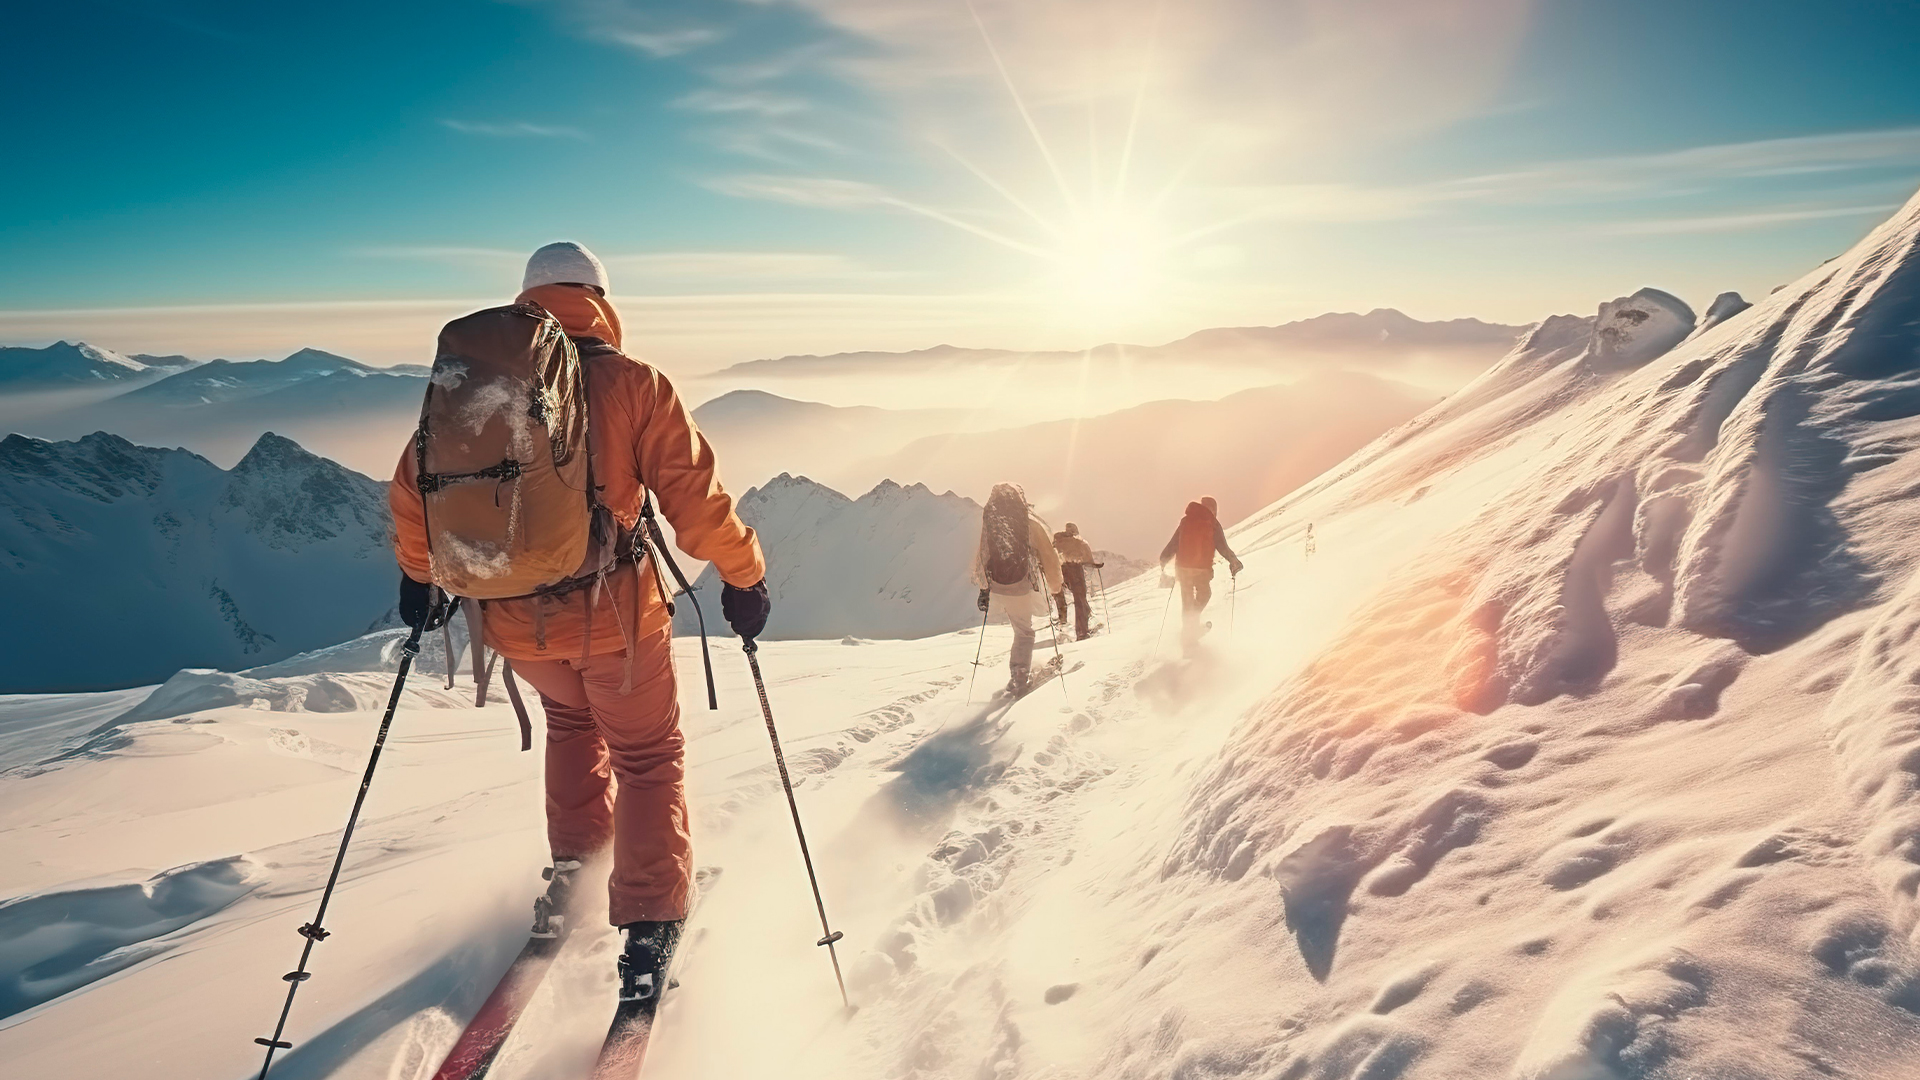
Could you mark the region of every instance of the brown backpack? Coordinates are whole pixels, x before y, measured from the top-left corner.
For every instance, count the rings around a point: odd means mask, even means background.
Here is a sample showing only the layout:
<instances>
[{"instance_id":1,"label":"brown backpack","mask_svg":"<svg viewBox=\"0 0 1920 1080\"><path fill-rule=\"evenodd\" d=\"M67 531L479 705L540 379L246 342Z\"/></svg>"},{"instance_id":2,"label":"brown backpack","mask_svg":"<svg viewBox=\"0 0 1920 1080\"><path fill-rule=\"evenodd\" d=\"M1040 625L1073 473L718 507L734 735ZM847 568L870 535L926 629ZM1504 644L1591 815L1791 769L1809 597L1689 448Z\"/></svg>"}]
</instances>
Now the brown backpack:
<instances>
[{"instance_id":1,"label":"brown backpack","mask_svg":"<svg viewBox=\"0 0 1920 1080\"><path fill-rule=\"evenodd\" d=\"M415 439L418 484L422 492L434 583L453 596L487 600L524 596L605 569L616 553L607 515L594 498L589 457L587 391L581 356L558 321L538 305L524 303L480 311L447 324L441 333Z\"/></svg>"}]
</instances>

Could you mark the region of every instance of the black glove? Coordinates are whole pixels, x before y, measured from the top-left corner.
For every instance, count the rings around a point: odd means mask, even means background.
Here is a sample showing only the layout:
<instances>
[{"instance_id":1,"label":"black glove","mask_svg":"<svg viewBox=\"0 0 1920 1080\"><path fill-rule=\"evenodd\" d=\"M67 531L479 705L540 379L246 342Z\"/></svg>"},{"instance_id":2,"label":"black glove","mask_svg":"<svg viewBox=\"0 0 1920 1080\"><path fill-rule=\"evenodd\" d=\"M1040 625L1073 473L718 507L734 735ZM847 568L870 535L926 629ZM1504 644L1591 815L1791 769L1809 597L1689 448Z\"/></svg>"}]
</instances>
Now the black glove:
<instances>
[{"instance_id":1,"label":"black glove","mask_svg":"<svg viewBox=\"0 0 1920 1080\"><path fill-rule=\"evenodd\" d=\"M1103 568L1105 563L1101 562L1096 562L1091 564L1097 568Z\"/></svg>"},{"instance_id":2,"label":"black glove","mask_svg":"<svg viewBox=\"0 0 1920 1080\"><path fill-rule=\"evenodd\" d=\"M989 611L990 605L990 591L987 589L981 589L978 596L977 603L978 609L984 613Z\"/></svg>"},{"instance_id":3,"label":"black glove","mask_svg":"<svg viewBox=\"0 0 1920 1080\"><path fill-rule=\"evenodd\" d=\"M398 610L402 621L408 626L426 632L436 630L445 624L451 616L454 606L430 584L416 581L403 572L400 582Z\"/></svg>"},{"instance_id":4,"label":"black glove","mask_svg":"<svg viewBox=\"0 0 1920 1080\"><path fill-rule=\"evenodd\" d=\"M744 641L753 641L764 629L772 607L765 579L746 589L723 585L721 606L724 616L737 635Z\"/></svg>"},{"instance_id":5,"label":"black glove","mask_svg":"<svg viewBox=\"0 0 1920 1080\"><path fill-rule=\"evenodd\" d=\"M1230 572L1233 577L1243 570L1243 564L1237 560L1230 564Z\"/></svg>"}]
</instances>

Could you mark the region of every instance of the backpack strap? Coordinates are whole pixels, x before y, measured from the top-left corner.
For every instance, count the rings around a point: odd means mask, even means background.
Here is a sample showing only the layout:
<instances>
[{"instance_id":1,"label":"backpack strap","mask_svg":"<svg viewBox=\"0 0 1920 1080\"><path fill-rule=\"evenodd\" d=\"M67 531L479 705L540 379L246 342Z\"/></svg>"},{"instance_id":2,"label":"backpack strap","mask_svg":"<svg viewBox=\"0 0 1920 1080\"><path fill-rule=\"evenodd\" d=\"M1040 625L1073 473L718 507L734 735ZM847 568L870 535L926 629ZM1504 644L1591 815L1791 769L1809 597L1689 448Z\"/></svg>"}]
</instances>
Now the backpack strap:
<instances>
[{"instance_id":1,"label":"backpack strap","mask_svg":"<svg viewBox=\"0 0 1920 1080\"><path fill-rule=\"evenodd\" d=\"M655 572L658 581L659 559L664 559L666 566L679 586L681 595L685 595L693 604L702 645L702 654L708 693L710 710L717 710L717 696L711 662L709 641L704 623L704 614L694 593L696 589L689 582L668 549L652 506L650 493L644 493L641 511L641 528L644 532L642 543L650 539L652 551L656 553ZM675 607L669 596L666 601L670 617ZM662 581L662 596L668 597Z\"/></svg>"},{"instance_id":2,"label":"backpack strap","mask_svg":"<svg viewBox=\"0 0 1920 1080\"><path fill-rule=\"evenodd\" d=\"M513 706L521 733L521 751L531 750L531 720L509 660L497 652L489 653L484 644L484 625L483 602L473 598L463 598L458 602L467 613L476 689L476 707L484 707L488 686L495 661L501 662L508 698ZM457 667L457 654L452 650L450 632L446 638L449 667L448 686L452 686L453 673Z\"/></svg>"},{"instance_id":3,"label":"backpack strap","mask_svg":"<svg viewBox=\"0 0 1920 1080\"><path fill-rule=\"evenodd\" d=\"M455 680L458 664L458 656L453 647L451 625L454 611L461 603L460 598L448 597L446 601L448 607L440 627L443 640L443 653L447 663L446 680L444 689L452 691L455 687Z\"/></svg>"},{"instance_id":4,"label":"backpack strap","mask_svg":"<svg viewBox=\"0 0 1920 1080\"><path fill-rule=\"evenodd\" d=\"M531 722L509 659L504 661L502 667L504 681L508 696L516 714L521 732L521 748L523 752L531 749Z\"/></svg>"},{"instance_id":5,"label":"backpack strap","mask_svg":"<svg viewBox=\"0 0 1920 1080\"><path fill-rule=\"evenodd\" d=\"M476 689L476 708L484 706L491 667L486 658L484 619L484 601L472 600L464 606L468 616L473 673Z\"/></svg>"}]
</instances>

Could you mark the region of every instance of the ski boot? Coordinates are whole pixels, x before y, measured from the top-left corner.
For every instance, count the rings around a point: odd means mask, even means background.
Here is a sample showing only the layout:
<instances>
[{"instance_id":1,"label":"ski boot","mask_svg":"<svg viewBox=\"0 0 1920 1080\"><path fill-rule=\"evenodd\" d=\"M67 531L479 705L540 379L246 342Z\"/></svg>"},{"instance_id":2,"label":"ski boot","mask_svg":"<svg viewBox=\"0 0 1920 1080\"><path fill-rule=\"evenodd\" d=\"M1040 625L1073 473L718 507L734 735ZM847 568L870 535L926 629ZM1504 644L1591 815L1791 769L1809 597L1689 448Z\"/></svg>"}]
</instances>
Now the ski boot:
<instances>
[{"instance_id":1,"label":"ski boot","mask_svg":"<svg viewBox=\"0 0 1920 1080\"><path fill-rule=\"evenodd\" d=\"M578 860L556 859L554 865L543 870L542 876L549 883L545 892L534 900L534 922L530 937L541 940L555 940L563 934L575 883L583 864Z\"/></svg>"},{"instance_id":2,"label":"ski boot","mask_svg":"<svg viewBox=\"0 0 1920 1080\"><path fill-rule=\"evenodd\" d=\"M620 980L620 999L623 1004L646 1001L656 998L666 986L666 972L679 942L684 924L684 919L660 922L638 922L625 925L626 945L617 963Z\"/></svg>"}]
</instances>

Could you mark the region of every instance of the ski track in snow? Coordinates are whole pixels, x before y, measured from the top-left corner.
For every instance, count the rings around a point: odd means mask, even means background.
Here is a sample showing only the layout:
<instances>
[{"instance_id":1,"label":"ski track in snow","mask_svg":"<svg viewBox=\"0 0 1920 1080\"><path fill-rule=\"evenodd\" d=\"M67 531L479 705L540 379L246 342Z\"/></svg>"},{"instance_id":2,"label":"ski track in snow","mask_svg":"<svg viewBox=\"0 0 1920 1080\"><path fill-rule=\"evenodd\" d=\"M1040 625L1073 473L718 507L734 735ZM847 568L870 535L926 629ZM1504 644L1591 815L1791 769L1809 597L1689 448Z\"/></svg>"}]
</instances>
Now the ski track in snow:
<instances>
[{"instance_id":1,"label":"ski track in snow","mask_svg":"<svg viewBox=\"0 0 1920 1080\"><path fill-rule=\"evenodd\" d=\"M1248 572L1217 584L1213 633L1193 660L1173 659L1179 619L1149 576L1113 590L1113 634L1066 646L1068 673L1019 701L992 701L1008 632L992 626L980 684L967 700L973 632L894 642L772 641L762 656L857 1012L842 1015L744 664L720 642L721 712L704 711L693 644L679 642L698 862L725 870L697 913L646 1075L661 1077L1138 1078L1297 1080L1900 1077L1920 1072L1920 663L1920 579L1910 545L1920 521L1920 198L1851 251L1749 308L1722 296L1701 327L1683 303L1653 289L1543 324L1475 383L1231 532ZM4 699L0 842L0 1056L11 1075L249 1076L337 838L393 659L389 634L239 675L185 673L149 696ZM425 1078L520 943L543 855L536 759L515 755L511 715L420 674L409 691L294 1021L278 1077ZM492 1076L507 1080L580 1076L610 1011L615 935L590 918L569 943Z\"/></svg>"}]
</instances>

